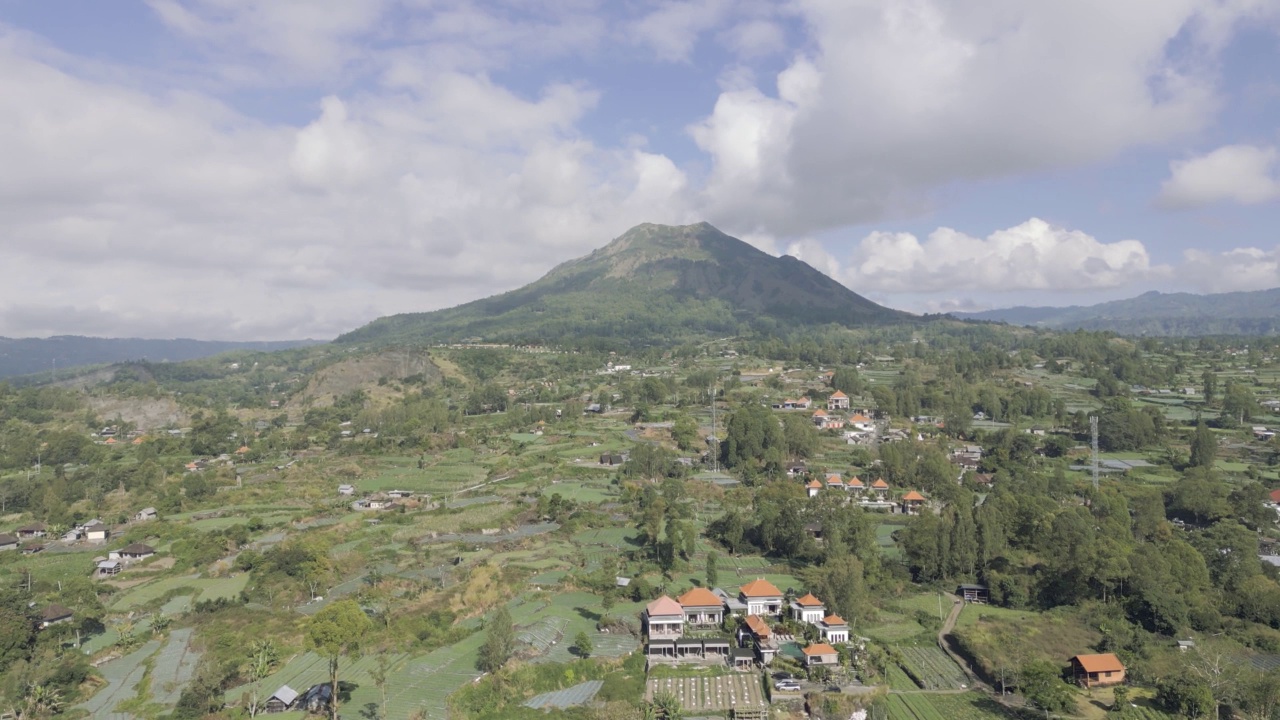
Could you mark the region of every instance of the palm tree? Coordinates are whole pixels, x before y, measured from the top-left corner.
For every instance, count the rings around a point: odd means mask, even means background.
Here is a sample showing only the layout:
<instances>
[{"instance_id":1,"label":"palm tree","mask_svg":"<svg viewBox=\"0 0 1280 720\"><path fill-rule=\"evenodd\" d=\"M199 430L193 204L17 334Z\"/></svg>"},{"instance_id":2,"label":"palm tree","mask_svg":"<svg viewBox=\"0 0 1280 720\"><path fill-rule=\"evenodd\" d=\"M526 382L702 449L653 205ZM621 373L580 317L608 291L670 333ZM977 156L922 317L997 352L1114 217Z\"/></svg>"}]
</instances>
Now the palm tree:
<instances>
[{"instance_id":1,"label":"palm tree","mask_svg":"<svg viewBox=\"0 0 1280 720\"><path fill-rule=\"evenodd\" d=\"M57 714L62 708L63 700L60 692L56 687L29 683L24 698L24 707L20 714L21 718L36 718Z\"/></svg>"}]
</instances>

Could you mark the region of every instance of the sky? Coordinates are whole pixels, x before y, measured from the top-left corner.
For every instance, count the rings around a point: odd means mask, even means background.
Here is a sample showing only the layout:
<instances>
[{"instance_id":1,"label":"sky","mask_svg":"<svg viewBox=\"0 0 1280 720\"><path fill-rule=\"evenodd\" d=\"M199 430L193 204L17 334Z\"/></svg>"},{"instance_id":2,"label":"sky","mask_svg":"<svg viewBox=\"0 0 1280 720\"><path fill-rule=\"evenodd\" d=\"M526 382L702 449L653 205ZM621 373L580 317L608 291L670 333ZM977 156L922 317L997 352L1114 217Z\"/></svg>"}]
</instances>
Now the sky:
<instances>
[{"instance_id":1,"label":"sky","mask_svg":"<svg viewBox=\"0 0 1280 720\"><path fill-rule=\"evenodd\" d=\"M658 0L0 0L0 336L19 337L67 334L243 340L330 338L380 316L448 307L520 286L644 222L683 224L706 221L771 253L794 255L876 302L916 312L1095 303L1155 290L1205 293L1280 287L1280 3L1273 0Z\"/></svg>"}]
</instances>

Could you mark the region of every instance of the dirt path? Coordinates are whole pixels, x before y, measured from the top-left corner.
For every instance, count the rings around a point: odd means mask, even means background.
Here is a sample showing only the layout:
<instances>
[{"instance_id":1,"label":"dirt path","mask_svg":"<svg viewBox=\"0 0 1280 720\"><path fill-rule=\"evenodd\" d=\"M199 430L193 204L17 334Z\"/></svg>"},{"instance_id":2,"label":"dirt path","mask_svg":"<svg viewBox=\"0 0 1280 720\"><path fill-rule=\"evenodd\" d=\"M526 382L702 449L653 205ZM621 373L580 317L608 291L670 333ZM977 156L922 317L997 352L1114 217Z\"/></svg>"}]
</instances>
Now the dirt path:
<instances>
[{"instance_id":1,"label":"dirt path","mask_svg":"<svg viewBox=\"0 0 1280 720\"><path fill-rule=\"evenodd\" d=\"M979 676L965 659L953 650L947 638L952 631L965 604L960 598L949 593L944 593L953 603L951 610L937 636L938 646L962 668L969 677L971 687L985 686L979 681Z\"/></svg>"}]
</instances>

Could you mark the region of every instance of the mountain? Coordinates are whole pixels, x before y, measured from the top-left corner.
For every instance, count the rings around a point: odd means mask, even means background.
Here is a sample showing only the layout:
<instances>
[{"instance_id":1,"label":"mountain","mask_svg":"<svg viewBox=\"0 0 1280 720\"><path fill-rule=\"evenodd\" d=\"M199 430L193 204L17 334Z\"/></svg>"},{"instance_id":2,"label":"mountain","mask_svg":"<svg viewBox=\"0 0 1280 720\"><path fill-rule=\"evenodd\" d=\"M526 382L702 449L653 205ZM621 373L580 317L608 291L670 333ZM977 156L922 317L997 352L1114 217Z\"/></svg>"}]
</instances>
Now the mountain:
<instances>
[{"instance_id":1,"label":"mountain","mask_svg":"<svg viewBox=\"0 0 1280 720\"><path fill-rule=\"evenodd\" d=\"M1186 293L1163 293L1152 291L1136 297L1089 306L1049 307L1017 307L973 313L951 313L956 318L995 321L1059 330L1083 329L1112 331L1124 335L1141 336L1260 335L1280 334L1280 288L1268 290L1201 295Z\"/></svg>"},{"instance_id":2,"label":"mountain","mask_svg":"<svg viewBox=\"0 0 1280 720\"><path fill-rule=\"evenodd\" d=\"M640 225L586 256L559 265L542 278L522 288L444 310L384 317L336 339L337 343L421 341L442 342L469 339L508 342L549 342L571 338L583 345L598 339L608 344L647 344L652 340L670 341L829 324L851 326L908 321L914 316L876 305L794 257L773 257L704 223L686 226Z\"/></svg>"},{"instance_id":3,"label":"mountain","mask_svg":"<svg viewBox=\"0 0 1280 720\"><path fill-rule=\"evenodd\" d=\"M0 338L0 378L40 373L50 373L80 366L112 363L135 360L164 361L179 361L197 359L237 350L268 351L279 350L315 344L312 340L290 341L244 342L205 341L189 339L124 339L75 336L57 336L48 338Z\"/></svg>"}]
</instances>

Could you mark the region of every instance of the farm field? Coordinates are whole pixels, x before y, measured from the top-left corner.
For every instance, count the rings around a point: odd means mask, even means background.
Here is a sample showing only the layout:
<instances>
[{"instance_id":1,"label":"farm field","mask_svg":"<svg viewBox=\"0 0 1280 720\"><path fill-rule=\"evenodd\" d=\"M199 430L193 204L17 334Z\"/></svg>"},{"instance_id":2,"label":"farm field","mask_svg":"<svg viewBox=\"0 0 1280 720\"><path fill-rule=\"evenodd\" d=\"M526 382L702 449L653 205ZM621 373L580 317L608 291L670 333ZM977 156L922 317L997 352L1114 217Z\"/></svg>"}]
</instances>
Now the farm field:
<instances>
[{"instance_id":1,"label":"farm field","mask_svg":"<svg viewBox=\"0 0 1280 720\"><path fill-rule=\"evenodd\" d=\"M137 687L145 672L144 662L158 650L161 644L159 640L151 640L138 649L125 656L107 663L99 669L107 684L88 700L77 707L88 711L92 718L106 720L134 720L131 714L115 712L116 705L134 697Z\"/></svg>"},{"instance_id":2,"label":"farm field","mask_svg":"<svg viewBox=\"0 0 1280 720\"><path fill-rule=\"evenodd\" d=\"M669 692L673 694L687 713L696 714L711 712L719 713L729 711L736 707L747 709L759 709L768 707L768 702L764 699L759 676L754 673L735 673L727 675L696 677L650 677L646 686L646 699L652 700L656 693Z\"/></svg>"},{"instance_id":3,"label":"farm field","mask_svg":"<svg viewBox=\"0 0 1280 720\"><path fill-rule=\"evenodd\" d=\"M898 651L906 671L920 682L921 687L927 690L957 689L967 686L969 679L964 671L947 654L937 647L899 647Z\"/></svg>"}]
</instances>

